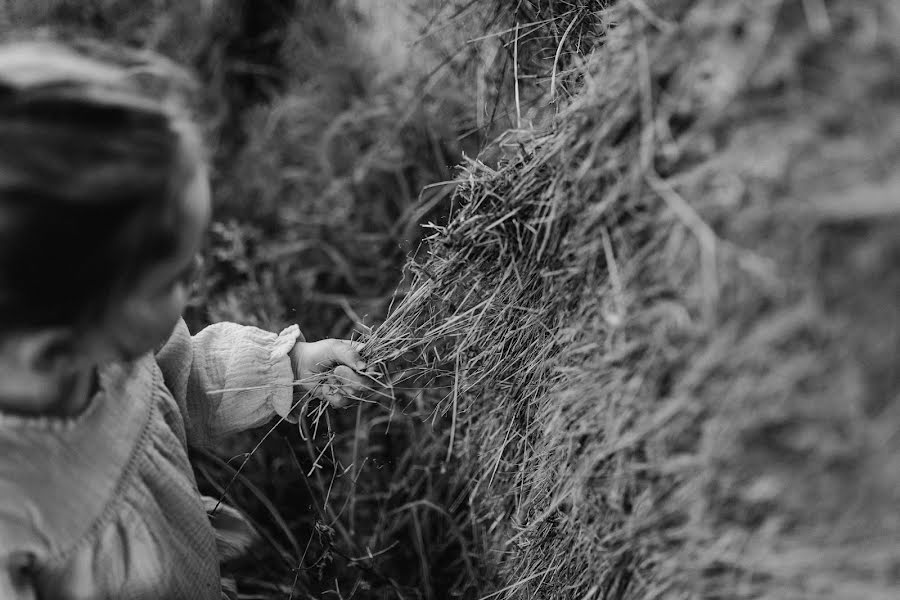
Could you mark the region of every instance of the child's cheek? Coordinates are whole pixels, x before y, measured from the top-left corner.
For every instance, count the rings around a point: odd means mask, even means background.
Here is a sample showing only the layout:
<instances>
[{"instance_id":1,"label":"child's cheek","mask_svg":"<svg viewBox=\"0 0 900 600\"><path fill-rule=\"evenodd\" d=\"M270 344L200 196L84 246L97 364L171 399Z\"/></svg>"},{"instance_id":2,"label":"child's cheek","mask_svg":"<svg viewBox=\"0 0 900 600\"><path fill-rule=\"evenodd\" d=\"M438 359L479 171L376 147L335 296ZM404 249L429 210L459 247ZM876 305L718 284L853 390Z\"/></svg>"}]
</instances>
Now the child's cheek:
<instances>
[{"instance_id":1,"label":"child's cheek","mask_svg":"<svg viewBox=\"0 0 900 600\"><path fill-rule=\"evenodd\" d=\"M172 331L180 318L186 306L189 296L187 286L182 283L176 283L169 294L153 307L153 314L148 317L149 324L153 331L153 337L160 343L164 341Z\"/></svg>"},{"instance_id":2,"label":"child's cheek","mask_svg":"<svg viewBox=\"0 0 900 600\"><path fill-rule=\"evenodd\" d=\"M169 292L152 298L135 299L127 303L122 310L122 319L112 326L111 337L117 340L113 345L122 359L132 359L157 348L167 340L181 316L188 298L188 293L184 285L176 284Z\"/></svg>"},{"instance_id":3,"label":"child's cheek","mask_svg":"<svg viewBox=\"0 0 900 600\"><path fill-rule=\"evenodd\" d=\"M173 327L182 314L186 306L189 299L189 287L186 283L180 282L176 282L172 291L169 297L168 306L165 308L167 313L166 318L172 321Z\"/></svg>"}]
</instances>

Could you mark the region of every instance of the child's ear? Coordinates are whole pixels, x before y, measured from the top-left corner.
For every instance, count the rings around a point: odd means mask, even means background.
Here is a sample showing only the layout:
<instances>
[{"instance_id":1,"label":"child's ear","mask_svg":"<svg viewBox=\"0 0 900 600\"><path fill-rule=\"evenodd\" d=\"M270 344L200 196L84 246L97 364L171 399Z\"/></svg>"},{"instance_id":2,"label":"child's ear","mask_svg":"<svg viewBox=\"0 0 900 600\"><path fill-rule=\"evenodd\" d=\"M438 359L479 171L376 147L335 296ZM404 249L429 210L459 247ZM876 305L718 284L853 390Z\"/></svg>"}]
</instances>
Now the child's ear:
<instances>
[{"instance_id":1,"label":"child's ear","mask_svg":"<svg viewBox=\"0 0 900 600\"><path fill-rule=\"evenodd\" d=\"M23 363L32 370L38 372L51 372L73 366L78 361L79 349L76 336L72 330L64 328L47 328L35 332L31 332L25 335L20 346L20 356Z\"/></svg>"}]
</instances>

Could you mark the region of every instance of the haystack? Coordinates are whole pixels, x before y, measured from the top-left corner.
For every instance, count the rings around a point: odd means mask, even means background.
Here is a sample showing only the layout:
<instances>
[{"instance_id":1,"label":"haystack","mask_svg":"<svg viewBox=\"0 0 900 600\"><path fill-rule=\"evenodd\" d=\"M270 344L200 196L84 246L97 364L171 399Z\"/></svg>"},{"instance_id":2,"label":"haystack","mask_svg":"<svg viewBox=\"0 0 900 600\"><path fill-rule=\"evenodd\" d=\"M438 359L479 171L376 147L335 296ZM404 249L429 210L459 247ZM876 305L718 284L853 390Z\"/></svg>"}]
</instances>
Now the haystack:
<instances>
[{"instance_id":1,"label":"haystack","mask_svg":"<svg viewBox=\"0 0 900 600\"><path fill-rule=\"evenodd\" d=\"M477 555L494 598L900 598L900 177L900 5L893 1L758 0L724 3L707 0L623 0L590 14L598 41L577 73L580 90L547 126L517 131L505 139L508 158L495 167L473 160L463 167L450 221L434 230L421 257L410 264L410 288L367 342L368 356L396 379L398 370L449 384L435 409L447 422L445 466L464 486Z\"/></svg>"}]
</instances>

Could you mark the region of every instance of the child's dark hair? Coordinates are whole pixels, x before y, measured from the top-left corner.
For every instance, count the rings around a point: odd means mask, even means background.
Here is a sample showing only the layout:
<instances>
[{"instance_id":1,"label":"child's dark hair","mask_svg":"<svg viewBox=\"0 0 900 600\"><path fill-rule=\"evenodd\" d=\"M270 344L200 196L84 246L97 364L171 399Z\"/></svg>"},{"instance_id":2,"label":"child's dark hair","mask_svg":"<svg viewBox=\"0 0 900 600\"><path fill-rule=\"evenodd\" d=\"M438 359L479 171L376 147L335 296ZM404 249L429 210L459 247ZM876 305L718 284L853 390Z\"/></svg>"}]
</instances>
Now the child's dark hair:
<instances>
[{"instance_id":1,"label":"child's dark hair","mask_svg":"<svg viewBox=\"0 0 900 600\"><path fill-rule=\"evenodd\" d=\"M176 78L188 82L181 72L164 61L122 51L111 61L112 50L96 44L79 48L47 40L0 44L0 333L44 327L83 327L101 319L112 303L130 290L148 268L174 250L179 232L179 197L195 172L200 158L199 138L171 91L186 89L186 85L170 85Z\"/></svg>"}]
</instances>

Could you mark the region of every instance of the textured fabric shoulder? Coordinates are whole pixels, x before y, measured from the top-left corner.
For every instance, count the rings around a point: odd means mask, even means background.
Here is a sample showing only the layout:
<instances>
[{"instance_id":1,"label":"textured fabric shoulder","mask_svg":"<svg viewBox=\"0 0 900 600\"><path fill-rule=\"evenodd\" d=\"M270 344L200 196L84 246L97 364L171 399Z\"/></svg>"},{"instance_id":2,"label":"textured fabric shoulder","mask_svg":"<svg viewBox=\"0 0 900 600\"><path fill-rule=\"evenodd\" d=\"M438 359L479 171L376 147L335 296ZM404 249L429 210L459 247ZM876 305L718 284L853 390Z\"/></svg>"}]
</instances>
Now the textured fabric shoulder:
<instances>
[{"instance_id":1,"label":"textured fabric shoulder","mask_svg":"<svg viewBox=\"0 0 900 600\"><path fill-rule=\"evenodd\" d=\"M147 363L106 366L100 373L100 387L85 410L76 417L56 420L52 418L6 420L0 424L0 525L5 529L0 537L5 545L25 548L44 559L65 555L89 533L94 523L102 517L145 438L150 419L152 374Z\"/></svg>"}]
</instances>

